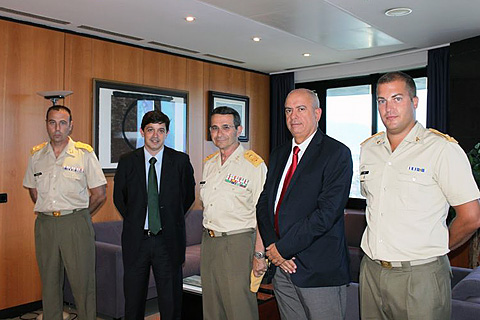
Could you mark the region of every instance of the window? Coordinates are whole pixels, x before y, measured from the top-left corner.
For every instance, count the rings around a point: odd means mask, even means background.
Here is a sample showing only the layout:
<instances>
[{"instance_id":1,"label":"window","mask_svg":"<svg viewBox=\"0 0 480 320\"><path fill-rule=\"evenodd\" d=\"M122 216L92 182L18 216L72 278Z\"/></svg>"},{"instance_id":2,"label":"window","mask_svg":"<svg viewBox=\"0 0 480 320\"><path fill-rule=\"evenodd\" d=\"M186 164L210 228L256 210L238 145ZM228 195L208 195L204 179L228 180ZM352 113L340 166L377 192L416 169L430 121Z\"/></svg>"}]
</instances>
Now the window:
<instances>
[{"instance_id":1,"label":"window","mask_svg":"<svg viewBox=\"0 0 480 320\"><path fill-rule=\"evenodd\" d=\"M359 169L360 143L373 134L385 130L377 109L376 96L376 83L381 74L377 74L364 77L306 83L297 86L317 91L323 111L322 118L320 122L320 128L330 136L340 141L350 148L352 154L353 168L353 176L348 207L365 207L365 201L360 192ZM426 122L427 98L427 86L426 69L406 71L413 77L417 87L417 94L419 101L416 113L416 119L425 126Z\"/></svg>"}]
</instances>

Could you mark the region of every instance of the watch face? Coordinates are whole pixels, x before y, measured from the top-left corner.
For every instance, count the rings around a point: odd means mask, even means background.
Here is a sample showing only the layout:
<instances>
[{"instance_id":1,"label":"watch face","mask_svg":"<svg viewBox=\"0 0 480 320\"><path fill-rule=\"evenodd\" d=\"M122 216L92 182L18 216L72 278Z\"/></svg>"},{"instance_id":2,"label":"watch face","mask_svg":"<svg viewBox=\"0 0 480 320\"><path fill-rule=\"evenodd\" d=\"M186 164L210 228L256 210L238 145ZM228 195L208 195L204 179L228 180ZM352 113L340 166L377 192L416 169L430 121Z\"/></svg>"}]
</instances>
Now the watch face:
<instances>
[{"instance_id":1,"label":"watch face","mask_svg":"<svg viewBox=\"0 0 480 320\"><path fill-rule=\"evenodd\" d=\"M254 254L256 258L260 259L265 257L265 254L262 252L255 252L255 254Z\"/></svg>"}]
</instances>

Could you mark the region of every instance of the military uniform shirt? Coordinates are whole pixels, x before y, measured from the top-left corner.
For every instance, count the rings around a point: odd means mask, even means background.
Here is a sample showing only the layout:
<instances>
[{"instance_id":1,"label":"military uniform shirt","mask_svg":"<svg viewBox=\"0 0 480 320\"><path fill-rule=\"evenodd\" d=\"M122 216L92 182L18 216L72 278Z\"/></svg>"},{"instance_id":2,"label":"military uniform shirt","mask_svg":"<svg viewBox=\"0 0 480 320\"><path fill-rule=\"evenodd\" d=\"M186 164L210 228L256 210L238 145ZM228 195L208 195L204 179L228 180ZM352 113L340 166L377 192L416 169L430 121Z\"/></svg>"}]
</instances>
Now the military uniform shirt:
<instances>
[{"instance_id":1,"label":"military uniform shirt","mask_svg":"<svg viewBox=\"0 0 480 320\"><path fill-rule=\"evenodd\" d=\"M92 189L106 184L106 180L97 158L90 146L76 142L70 138L68 143L57 159L55 156L52 146L48 142L42 147L39 151L34 152L30 158L25 176L23 181L23 185L28 188L33 188L37 189L37 200L35 204L34 211L39 212L47 212L88 208L90 195L88 189Z\"/></svg>"},{"instance_id":2,"label":"military uniform shirt","mask_svg":"<svg viewBox=\"0 0 480 320\"><path fill-rule=\"evenodd\" d=\"M360 173L361 191L367 200L366 217L368 225L363 235L361 247L370 258L389 261L407 261L430 258L446 254L449 250L448 245L449 237L446 222L449 205L457 206L479 198L480 194L473 177L470 165L465 153L453 139L445 135L426 130L418 121L409 133L393 153L386 134L382 132L372 137L362 144L360 159Z\"/></svg>"},{"instance_id":3,"label":"military uniform shirt","mask_svg":"<svg viewBox=\"0 0 480 320\"><path fill-rule=\"evenodd\" d=\"M256 228L256 204L263 187L266 177L267 168L262 159L252 151L246 151L240 144L235 151L230 155L223 165L221 165L221 156L218 152L208 157L205 161L202 180L200 183L200 195L204 209L203 213L204 215L203 226L214 231L225 232L233 231L248 228Z\"/></svg>"}]
</instances>

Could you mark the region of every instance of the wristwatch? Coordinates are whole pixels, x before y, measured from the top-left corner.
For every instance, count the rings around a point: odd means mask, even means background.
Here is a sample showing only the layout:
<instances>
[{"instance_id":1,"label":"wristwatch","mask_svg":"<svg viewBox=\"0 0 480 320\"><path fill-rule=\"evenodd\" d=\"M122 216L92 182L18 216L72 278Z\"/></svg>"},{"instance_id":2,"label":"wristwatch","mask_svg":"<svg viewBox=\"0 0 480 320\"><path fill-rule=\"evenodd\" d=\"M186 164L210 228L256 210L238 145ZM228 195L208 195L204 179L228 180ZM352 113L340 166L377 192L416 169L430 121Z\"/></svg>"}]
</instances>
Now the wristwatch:
<instances>
[{"instance_id":1,"label":"wristwatch","mask_svg":"<svg viewBox=\"0 0 480 320\"><path fill-rule=\"evenodd\" d=\"M254 257L258 259L266 258L265 257L265 252L256 251L254 254Z\"/></svg>"}]
</instances>

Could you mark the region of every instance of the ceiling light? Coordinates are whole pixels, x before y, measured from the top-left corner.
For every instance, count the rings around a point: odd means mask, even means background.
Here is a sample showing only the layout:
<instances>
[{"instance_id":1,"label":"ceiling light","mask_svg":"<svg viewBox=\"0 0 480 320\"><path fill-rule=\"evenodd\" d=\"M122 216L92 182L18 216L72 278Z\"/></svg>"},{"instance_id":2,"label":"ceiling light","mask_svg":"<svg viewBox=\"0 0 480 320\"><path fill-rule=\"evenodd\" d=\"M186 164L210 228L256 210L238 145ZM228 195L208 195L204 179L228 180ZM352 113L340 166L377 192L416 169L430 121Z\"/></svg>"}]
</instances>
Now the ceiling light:
<instances>
[{"instance_id":1,"label":"ceiling light","mask_svg":"<svg viewBox=\"0 0 480 320\"><path fill-rule=\"evenodd\" d=\"M188 16L184 18L186 19L185 20L188 22L193 22L197 19L193 16Z\"/></svg>"},{"instance_id":2,"label":"ceiling light","mask_svg":"<svg viewBox=\"0 0 480 320\"><path fill-rule=\"evenodd\" d=\"M261 40L261 38L257 36L256 36L251 39L255 42L260 42Z\"/></svg>"},{"instance_id":3,"label":"ceiling light","mask_svg":"<svg viewBox=\"0 0 480 320\"><path fill-rule=\"evenodd\" d=\"M408 14L412 13L412 9L410 8L404 7L401 7L397 8L392 8L385 11L385 15L391 17L396 17L410 15Z\"/></svg>"},{"instance_id":4,"label":"ceiling light","mask_svg":"<svg viewBox=\"0 0 480 320\"><path fill-rule=\"evenodd\" d=\"M309 53L303 53L303 56L305 57L309 57L312 55Z\"/></svg>"}]
</instances>

